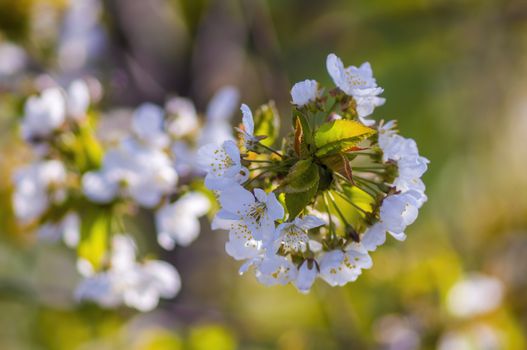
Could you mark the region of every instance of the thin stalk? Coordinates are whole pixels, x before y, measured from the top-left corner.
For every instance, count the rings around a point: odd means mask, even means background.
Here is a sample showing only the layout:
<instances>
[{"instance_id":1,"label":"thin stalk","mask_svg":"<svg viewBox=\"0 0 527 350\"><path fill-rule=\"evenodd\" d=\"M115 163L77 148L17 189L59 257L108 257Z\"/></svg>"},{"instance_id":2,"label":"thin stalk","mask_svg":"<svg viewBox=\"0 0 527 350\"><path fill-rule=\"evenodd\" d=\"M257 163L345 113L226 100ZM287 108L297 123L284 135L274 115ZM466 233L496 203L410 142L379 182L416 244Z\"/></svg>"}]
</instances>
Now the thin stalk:
<instances>
[{"instance_id":1,"label":"thin stalk","mask_svg":"<svg viewBox=\"0 0 527 350\"><path fill-rule=\"evenodd\" d=\"M329 225L330 231L330 235L332 239L335 235L333 220L331 214L328 201L326 197L326 193L324 193L323 196L324 203L327 211L328 213Z\"/></svg>"},{"instance_id":2,"label":"thin stalk","mask_svg":"<svg viewBox=\"0 0 527 350\"><path fill-rule=\"evenodd\" d=\"M260 178L265 174L269 172L271 170L268 170L264 171L257 175L253 178L249 180L246 181L243 185L245 186L250 184L256 180Z\"/></svg>"},{"instance_id":3,"label":"thin stalk","mask_svg":"<svg viewBox=\"0 0 527 350\"><path fill-rule=\"evenodd\" d=\"M328 191L328 196L330 197L333 207L334 207L341 218L343 222L346 226L351 226L343 214L340 209L337 205L336 201L332 193Z\"/></svg>"},{"instance_id":4,"label":"thin stalk","mask_svg":"<svg viewBox=\"0 0 527 350\"><path fill-rule=\"evenodd\" d=\"M366 211L362 208L361 208L354 203L348 198L343 194L339 192L336 192L341 198L351 205L356 209L361 212L365 215L367 215L372 214Z\"/></svg>"},{"instance_id":5,"label":"thin stalk","mask_svg":"<svg viewBox=\"0 0 527 350\"><path fill-rule=\"evenodd\" d=\"M265 149L277 155L281 158L284 158L284 156L280 153L272 148L265 145L260 142L257 144L259 145Z\"/></svg>"}]
</instances>

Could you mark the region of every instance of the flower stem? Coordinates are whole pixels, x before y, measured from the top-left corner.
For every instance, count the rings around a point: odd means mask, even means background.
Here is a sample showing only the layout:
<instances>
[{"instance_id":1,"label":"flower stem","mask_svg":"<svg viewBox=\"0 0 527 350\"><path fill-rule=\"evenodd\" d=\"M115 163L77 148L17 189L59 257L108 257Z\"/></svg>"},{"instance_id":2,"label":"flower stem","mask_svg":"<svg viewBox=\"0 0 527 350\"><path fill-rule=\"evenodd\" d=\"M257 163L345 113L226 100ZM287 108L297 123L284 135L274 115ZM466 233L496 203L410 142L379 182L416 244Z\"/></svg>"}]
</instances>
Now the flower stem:
<instances>
[{"instance_id":1,"label":"flower stem","mask_svg":"<svg viewBox=\"0 0 527 350\"><path fill-rule=\"evenodd\" d=\"M338 195L348 203L354 207L357 210L361 212L365 215L369 215L370 213L365 210L354 203L348 198L343 194L339 192L336 192Z\"/></svg>"},{"instance_id":2,"label":"flower stem","mask_svg":"<svg viewBox=\"0 0 527 350\"><path fill-rule=\"evenodd\" d=\"M284 156L280 153L272 148L265 145L260 142L257 144L259 145L263 148L275 154L281 158L284 158Z\"/></svg>"}]
</instances>

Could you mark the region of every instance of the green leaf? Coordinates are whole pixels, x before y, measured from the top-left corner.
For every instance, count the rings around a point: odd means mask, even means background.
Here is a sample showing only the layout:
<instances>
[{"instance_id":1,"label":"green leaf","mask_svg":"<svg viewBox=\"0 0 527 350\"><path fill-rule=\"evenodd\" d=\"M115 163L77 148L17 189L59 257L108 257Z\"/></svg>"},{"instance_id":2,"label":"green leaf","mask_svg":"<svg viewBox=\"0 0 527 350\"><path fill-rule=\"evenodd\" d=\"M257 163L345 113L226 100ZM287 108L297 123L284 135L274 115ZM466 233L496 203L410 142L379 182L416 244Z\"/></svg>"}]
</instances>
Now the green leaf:
<instances>
[{"instance_id":1,"label":"green leaf","mask_svg":"<svg viewBox=\"0 0 527 350\"><path fill-rule=\"evenodd\" d=\"M255 111L254 119L255 123L254 135L259 136L265 136L267 137L259 142L268 147L272 146L276 139L278 135L279 131L280 120L278 112L273 101L268 102L270 103L263 105Z\"/></svg>"},{"instance_id":2,"label":"green leaf","mask_svg":"<svg viewBox=\"0 0 527 350\"><path fill-rule=\"evenodd\" d=\"M297 161L291 168L288 174L284 180L284 185L283 190L287 193L295 193L304 192L310 190L316 184L318 184L319 178L318 166L313 163L311 159Z\"/></svg>"},{"instance_id":3,"label":"green leaf","mask_svg":"<svg viewBox=\"0 0 527 350\"><path fill-rule=\"evenodd\" d=\"M306 191L297 193L285 193L285 199L286 207L288 211L290 220L291 219L299 215L305 208L308 204L312 202L317 192L318 188L318 180L315 185Z\"/></svg>"},{"instance_id":4,"label":"green leaf","mask_svg":"<svg viewBox=\"0 0 527 350\"><path fill-rule=\"evenodd\" d=\"M375 130L365 126L357 121L341 119L323 125L315 132L315 144L317 148L317 152L315 154L320 157L326 155L336 153L348 148L352 147L376 132Z\"/></svg>"},{"instance_id":5,"label":"green leaf","mask_svg":"<svg viewBox=\"0 0 527 350\"><path fill-rule=\"evenodd\" d=\"M78 255L91 263L95 270L101 269L109 244L110 222L111 217L107 210L103 208L91 207L85 209L81 215L81 241L78 247Z\"/></svg>"}]
</instances>

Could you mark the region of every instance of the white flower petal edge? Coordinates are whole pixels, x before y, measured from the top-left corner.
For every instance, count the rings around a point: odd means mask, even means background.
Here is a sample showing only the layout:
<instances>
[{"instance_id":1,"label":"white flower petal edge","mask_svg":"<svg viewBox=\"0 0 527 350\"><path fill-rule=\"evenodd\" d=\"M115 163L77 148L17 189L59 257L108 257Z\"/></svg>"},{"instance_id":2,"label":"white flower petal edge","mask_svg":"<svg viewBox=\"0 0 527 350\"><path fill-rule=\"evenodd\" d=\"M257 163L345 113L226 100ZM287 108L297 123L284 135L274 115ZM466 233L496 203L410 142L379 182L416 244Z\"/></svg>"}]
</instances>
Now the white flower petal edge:
<instances>
[{"instance_id":1,"label":"white flower petal edge","mask_svg":"<svg viewBox=\"0 0 527 350\"><path fill-rule=\"evenodd\" d=\"M291 90L292 103L297 106L301 107L307 104L316 101L319 94L318 89L318 85L317 81L313 80L306 80L299 82L294 85Z\"/></svg>"}]
</instances>

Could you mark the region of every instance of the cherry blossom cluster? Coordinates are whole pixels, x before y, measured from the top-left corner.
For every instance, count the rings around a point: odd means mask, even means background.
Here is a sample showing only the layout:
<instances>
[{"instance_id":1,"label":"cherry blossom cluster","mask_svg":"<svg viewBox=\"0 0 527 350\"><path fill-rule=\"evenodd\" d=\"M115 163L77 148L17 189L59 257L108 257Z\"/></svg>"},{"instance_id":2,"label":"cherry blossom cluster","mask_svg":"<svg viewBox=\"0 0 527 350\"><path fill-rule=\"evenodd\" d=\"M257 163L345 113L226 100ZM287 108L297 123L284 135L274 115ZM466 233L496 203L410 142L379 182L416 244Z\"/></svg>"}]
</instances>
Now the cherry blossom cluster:
<instances>
[{"instance_id":1,"label":"cherry blossom cluster","mask_svg":"<svg viewBox=\"0 0 527 350\"><path fill-rule=\"evenodd\" d=\"M44 89L40 94L27 99L21 124L21 135L34 152L31 163L20 168L14 174L13 208L19 223L30 230L34 230L39 238L56 241L62 238L66 245L78 251L78 271L84 278L75 294L79 300L90 300L108 308L123 304L144 311L154 308L160 298L172 298L178 293L181 285L178 273L172 265L159 260L143 259L139 256L132 235L126 234L128 225L133 225L134 213L140 209L151 213L157 232L157 241L162 248L172 250L176 245L187 246L198 237L200 230L200 218L209 212L211 205L208 192L199 182L202 172L195 163L197 149L208 141L221 142L234 139L230 125L230 119L238 103L238 91L233 87L220 88L209 104L205 118L201 118L191 100L181 97L169 98L164 107L145 102L130 113L128 125L119 125L119 137L104 141L100 133L112 134L108 129L100 130L97 126L99 113L93 105L98 86L94 81L76 80L66 89L56 86Z\"/></svg>"},{"instance_id":2,"label":"cherry blossom cluster","mask_svg":"<svg viewBox=\"0 0 527 350\"><path fill-rule=\"evenodd\" d=\"M294 85L291 90L292 103L291 130L285 138L278 138L279 115L272 103L261 107L255 113L246 105L241 105L242 123L238 129L238 140L203 146L198 153L199 164L206 173L205 185L216 194L221 207L212 223L212 229L228 229L229 237L225 246L226 252L236 260L244 261L239 273L251 270L262 284L271 285L292 283L300 292L307 293L316 279L320 278L332 286L341 286L356 280L363 270L373 267L370 252L385 242L387 232L399 241L405 239L405 228L416 220L418 211L427 198L421 177L427 169L428 160L420 156L414 140L402 137L397 132L395 122L378 122L371 118L375 108L384 104L383 89L378 86L369 63L346 67L335 54L327 56L327 69L336 87L328 89L323 88L314 80L305 80Z\"/></svg>"}]
</instances>

